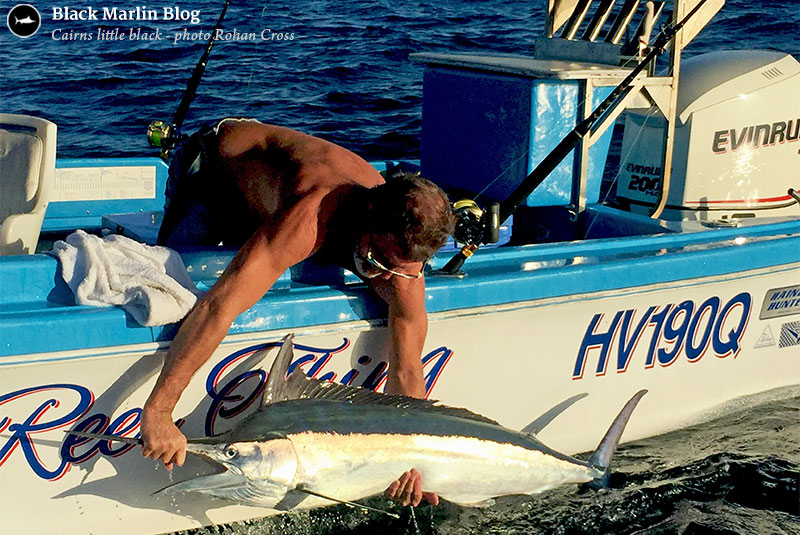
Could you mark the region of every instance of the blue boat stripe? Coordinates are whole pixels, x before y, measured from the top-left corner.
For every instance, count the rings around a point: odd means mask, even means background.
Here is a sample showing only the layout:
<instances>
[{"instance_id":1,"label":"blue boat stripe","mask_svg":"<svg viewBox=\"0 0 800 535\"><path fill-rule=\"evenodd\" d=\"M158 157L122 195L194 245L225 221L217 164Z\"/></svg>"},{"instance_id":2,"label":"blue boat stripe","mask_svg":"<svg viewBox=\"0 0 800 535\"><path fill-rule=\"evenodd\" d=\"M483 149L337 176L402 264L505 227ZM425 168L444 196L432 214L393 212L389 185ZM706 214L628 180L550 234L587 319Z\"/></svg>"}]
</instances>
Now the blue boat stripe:
<instances>
[{"instance_id":1,"label":"blue boat stripe","mask_svg":"<svg viewBox=\"0 0 800 535\"><path fill-rule=\"evenodd\" d=\"M612 291L631 289L629 293L654 290L652 284L692 285L698 279L730 274L733 279L750 276L748 272L764 268L788 269L800 261L800 221L777 224L655 237L651 236L564 244L526 246L480 252L467 265L468 276L461 280L442 277L428 277L426 306L429 313L434 313L506 305L534 306L537 301L570 296L583 300ZM19 355L170 341L176 326L149 328L139 326L119 308L96 308L67 306L67 302L54 300L53 289L57 265L53 258L37 255L22 259L13 258L0 260L0 277L15 286L0 297L1 356ZM344 290L326 286L299 286L271 292L234 321L229 334L242 334L276 330L288 330L362 320L382 322L386 306L362 284L346 286ZM66 336L31 336L32 332L70 333ZM703 243L704 240L729 237L730 241ZM434 264L444 264L448 255L439 255ZM734 238L742 238L736 246Z\"/></svg>"}]
</instances>

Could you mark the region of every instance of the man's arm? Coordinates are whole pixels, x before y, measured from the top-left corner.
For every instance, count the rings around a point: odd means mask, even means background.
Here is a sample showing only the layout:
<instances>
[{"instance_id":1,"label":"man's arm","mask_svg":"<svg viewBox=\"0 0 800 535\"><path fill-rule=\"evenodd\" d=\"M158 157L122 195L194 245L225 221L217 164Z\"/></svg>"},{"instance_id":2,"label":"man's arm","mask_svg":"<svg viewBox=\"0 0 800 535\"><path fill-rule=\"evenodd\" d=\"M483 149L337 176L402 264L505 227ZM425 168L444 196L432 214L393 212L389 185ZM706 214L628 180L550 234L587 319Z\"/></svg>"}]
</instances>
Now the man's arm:
<instances>
[{"instance_id":1,"label":"man's arm","mask_svg":"<svg viewBox=\"0 0 800 535\"><path fill-rule=\"evenodd\" d=\"M427 332L427 316L425 308L425 289L424 278L412 280L396 277L386 279L379 277L369 281L371 287L388 303L388 324L391 342L389 366L386 389L387 394L401 394L421 398L425 398L425 388L421 360L421 356Z\"/></svg>"},{"instance_id":2,"label":"man's arm","mask_svg":"<svg viewBox=\"0 0 800 535\"><path fill-rule=\"evenodd\" d=\"M289 213L276 229L266 225L257 231L240 250L216 283L187 316L170 346L159 378L143 409L142 420L143 456L160 459L169 467L174 463L182 465L185 458L185 438L173 423L172 411L194 374L209 358L226 335L234 319L258 301L286 269L307 257L314 249L316 238L316 218L313 211L299 205Z\"/></svg>"},{"instance_id":3,"label":"man's arm","mask_svg":"<svg viewBox=\"0 0 800 535\"><path fill-rule=\"evenodd\" d=\"M370 286L387 302L389 309L388 322L391 340L390 365L387 379L386 392L390 394L401 394L421 398L425 398L425 387L421 360L421 356L427 332L427 314L425 308L425 291L424 278L412 280L398 277L392 277L388 279L380 278L370 279ZM423 498L435 506L439 504L438 494L423 491L423 483L421 474L413 468L403 474L386 489L385 493L387 497L404 505L418 505Z\"/></svg>"}]
</instances>

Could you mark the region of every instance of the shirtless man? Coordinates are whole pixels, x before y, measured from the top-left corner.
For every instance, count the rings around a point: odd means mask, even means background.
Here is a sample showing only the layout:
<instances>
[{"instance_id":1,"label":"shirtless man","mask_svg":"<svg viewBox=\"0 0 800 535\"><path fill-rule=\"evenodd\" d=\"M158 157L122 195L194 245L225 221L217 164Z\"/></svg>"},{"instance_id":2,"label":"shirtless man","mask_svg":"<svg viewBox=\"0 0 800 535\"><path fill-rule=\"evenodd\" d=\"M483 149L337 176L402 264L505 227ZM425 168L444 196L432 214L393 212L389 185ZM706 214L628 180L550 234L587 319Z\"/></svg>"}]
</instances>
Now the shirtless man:
<instances>
[{"instance_id":1,"label":"shirtless man","mask_svg":"<svg viewBox=\"0 0 800 535\"><path fill-rule=\"evenodd\" d=\"M175 425L171 413L194 374L208 359L226 335L234 319L258 301L287 269L313 255L319 261L336 263L359 274L387 304L391 346L386 392L424 397L421 354L427 331L423 266L452 232L454 221L446 195L431 182L410 175L386 182L369 163L338 145L285 128L245 119L225 119L203 134L195 135L176 153L170 171L164 219L158 241L166 246L219 245L241 247L218 281L188 314L171 344L161 373L142 413L143 456L161 460L169 467L184 463L186 438ZM387 497L417 505L423 496L420 474L410 469L387 489ZM438 502L436 495L424 496L434 504Z\"/></svg>"}]
</instances>

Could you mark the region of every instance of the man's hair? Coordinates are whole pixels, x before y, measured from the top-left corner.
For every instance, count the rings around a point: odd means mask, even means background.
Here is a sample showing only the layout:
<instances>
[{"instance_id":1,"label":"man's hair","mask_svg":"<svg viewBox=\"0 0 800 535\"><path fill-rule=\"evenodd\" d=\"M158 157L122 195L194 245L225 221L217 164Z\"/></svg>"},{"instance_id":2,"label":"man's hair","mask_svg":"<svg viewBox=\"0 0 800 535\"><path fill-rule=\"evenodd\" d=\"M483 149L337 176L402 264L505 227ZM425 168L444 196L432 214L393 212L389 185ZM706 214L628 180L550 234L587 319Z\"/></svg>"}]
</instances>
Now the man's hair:
<instances>
[{"instance_id":1,"label":"man's hair","mask_svg":"<svg viewBox=\"0 0 800 535\"><path fill-rule=\"evenodd\" d=\"M412 173L398 173L388 179L386 183L369 190L369 199L371 206L371 232L378 234L388 234L393 236L404 260L414 262L428 260L444 245L454 229L455 219L447 195L431 181Z\"/></svg>"}]
</instances>

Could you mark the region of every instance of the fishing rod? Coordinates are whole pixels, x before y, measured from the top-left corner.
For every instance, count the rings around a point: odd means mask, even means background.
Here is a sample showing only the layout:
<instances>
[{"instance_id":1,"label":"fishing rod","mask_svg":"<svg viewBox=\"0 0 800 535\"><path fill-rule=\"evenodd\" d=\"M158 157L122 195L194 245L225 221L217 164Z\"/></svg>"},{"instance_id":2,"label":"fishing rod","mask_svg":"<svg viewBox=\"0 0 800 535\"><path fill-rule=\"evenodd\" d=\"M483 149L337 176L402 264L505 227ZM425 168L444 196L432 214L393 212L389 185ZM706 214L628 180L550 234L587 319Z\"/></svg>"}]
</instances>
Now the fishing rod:
<instances>
[{"instance_id":1,"label":"fishing rod","mask_svg":"<svg viewBox=\"0 0 800 535\"><path fill-rule=\"evenodd\" d=\"M481 244L497 242L489 240L498 236L499 230L489 226L497 225L508 218L549 175L592 129L596 122L608 112L613 110L633 88L632 84L634 80L657 56L665 51L669 43L678 31L697 13L707 0L702 0L678 23L664 28L649 51L638 64L608 96L598 105L596 109L560 141L556 146L512 192L506 199L482 212L473 201L459 201L453 205L458 217L454 237L457 242L465 244L453 258L434 274L454 275L458 273L466 260L478 250Z\"/></svg>"},{"instance_id":2,"label":"fishing rod","mask_svg":"<svg viewBox=\"0 0 800 535\"><path fill-rule=\"evenodd\" d=\"M180 129L195 96L208 61L209 56L231 0L226 0L222 11L212 31L205 49L190 78L172 122L168 124L164 121L158 120L151 122L148 128L147 137L150 146L161 149L160 157L165 161L170 151L182 138Z\"/></svg>"}]
</instances>

